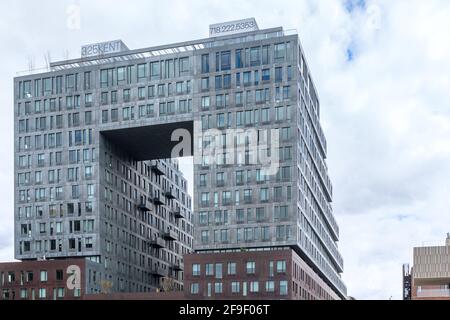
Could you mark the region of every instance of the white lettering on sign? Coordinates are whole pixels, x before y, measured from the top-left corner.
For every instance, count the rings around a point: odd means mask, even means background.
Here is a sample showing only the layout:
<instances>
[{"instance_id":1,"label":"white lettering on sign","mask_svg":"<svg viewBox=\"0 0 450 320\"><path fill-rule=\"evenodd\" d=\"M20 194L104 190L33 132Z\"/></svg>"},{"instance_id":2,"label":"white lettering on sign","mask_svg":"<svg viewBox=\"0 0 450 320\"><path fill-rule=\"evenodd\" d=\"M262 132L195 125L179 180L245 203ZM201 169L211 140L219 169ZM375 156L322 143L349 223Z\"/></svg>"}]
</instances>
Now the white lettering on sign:
<instances>
[{"instance_id":1,"label":"white lettering on sign","mask_svg":"<svg viewBox=\"0 0 450 320\"><path fill-rule=\"evenodd\" d=\"M116 53L123 51L128 50L128 49L124 43L120 40L116 40L116 41L105 42L101 43L86 45L81 48L81 56L83 57L87 57L107 54Z\"/></svg>"},{"instance_id":2,"label":"white lettering on sign","mask_svg":"<svg viewBox=\"0 0 450 320\"><path fill-rule=\"evenodd\" d=\"M209 29L210 31L210 37L227 35L239 33L259 30L258 26L256 22L255 18L250 18L241 20L234 21L221 23L210 25Z\"/></svg>"}]
</instances>

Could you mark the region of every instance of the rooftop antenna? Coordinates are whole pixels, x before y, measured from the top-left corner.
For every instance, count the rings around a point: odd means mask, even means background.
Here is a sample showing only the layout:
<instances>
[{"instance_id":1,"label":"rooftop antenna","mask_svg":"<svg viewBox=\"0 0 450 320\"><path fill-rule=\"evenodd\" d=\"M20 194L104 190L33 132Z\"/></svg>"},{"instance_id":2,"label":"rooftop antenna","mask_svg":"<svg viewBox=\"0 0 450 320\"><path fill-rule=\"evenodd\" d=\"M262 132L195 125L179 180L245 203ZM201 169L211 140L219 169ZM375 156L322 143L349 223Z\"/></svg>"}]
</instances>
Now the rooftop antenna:
<instances>
[{"instance_id":1,"label":"rooftop antenna","mask_svg":"<svg viewBox=\"0 0 450 320\"><path fill-rule=\"evenodd\" d=\"M51 59L51 55L50 51L47 51L45 55L44 54L44 58L45 64L47 69L50 69Z\"/></svg>"},{"instance_id":2,"label":"rooftop antenna","mask_svg":"<svg viewBox=\"0 0 450 320\"><path fill-rule=\"evenodd\" d=\"M66 49L63 53L63 56L64 60L69 60L69 50Z\"/></svg>"},{"instance_id":3,"label":"rooftop antenna","mask_svg":"<svg viewBox=\"0 0 450 320\"><path fill-rule=\"evenodd\" d=\"M28 67L30 72L32 72L34 68L34 56L30 55L29 57L28 55Z\"/></svg>"}]
</instances>

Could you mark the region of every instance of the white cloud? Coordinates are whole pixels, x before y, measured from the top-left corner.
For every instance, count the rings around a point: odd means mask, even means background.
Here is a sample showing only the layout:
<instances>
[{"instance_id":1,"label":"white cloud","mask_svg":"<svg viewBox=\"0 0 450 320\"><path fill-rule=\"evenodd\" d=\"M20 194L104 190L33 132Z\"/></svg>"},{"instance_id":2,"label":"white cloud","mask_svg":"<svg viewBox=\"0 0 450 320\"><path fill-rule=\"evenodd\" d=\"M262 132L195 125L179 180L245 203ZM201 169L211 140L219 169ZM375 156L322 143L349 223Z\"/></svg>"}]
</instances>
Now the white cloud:
<instances>
[{"instance_id":1,"label":"white cloud","mask_svg":"<svg viewBox=\"0 0 450 320\"><path fill-rule=\"evenodd\" d=\"M450 44L447 40L447 32L450 28L450 3L444 0L410 1L367 0L364 7L357 7L350 13L345 10L342 0L310 1L189 1L128 1L126 5L112 5L110 1L82 1L44 1L34 2L4 1L0 22L0 42L8 45L2 47L0 109L2 140L0 171L2 186L0 194L0 259L12 259L13 173L12 78L16 72L27 68L27 57L34 54L37 65L42 64L44 54L49 50L53 58L60 59L67 48L75 58L82 44L99 41L121 38L132 48L142 47L206 37L209 23L255 16L261 28L280 26L298 30L321 100L321 117L328 138L329 156L328 162L335 190L334 211L340 224L342 250L345 261L344 278L352 295L358 298L401 298L401 263L411 261L412 246L422 242L442 240L449 227L448 209L450 134L449 90ZM67 30L66 7L74 3L81 3L81 30ZM353 54L353 61L346 62L349 47Z\"/></svg>"}]
</instances>

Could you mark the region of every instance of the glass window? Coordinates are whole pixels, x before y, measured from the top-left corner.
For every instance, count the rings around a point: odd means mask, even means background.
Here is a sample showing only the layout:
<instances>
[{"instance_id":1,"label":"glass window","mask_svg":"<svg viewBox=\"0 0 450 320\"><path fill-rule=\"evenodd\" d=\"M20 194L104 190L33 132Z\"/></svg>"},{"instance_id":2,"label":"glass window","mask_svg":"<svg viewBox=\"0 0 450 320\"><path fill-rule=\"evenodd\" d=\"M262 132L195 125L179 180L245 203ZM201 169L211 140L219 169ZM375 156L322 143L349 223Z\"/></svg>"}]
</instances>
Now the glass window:
<instances>
[{"instance_id":1,"label":"glass window","mask_svg":"<svg viewBox=\"0 0 450 320\"><path fill-rule=\"evenodd\" d=\"M198 294L199 292L199 284L197 283L192 283L191 286L191 294Z\"/></svg>"},{"instance_id":2,"label":"glass window","mask_svg":"<svg viewBox=\"0 0 450 320\"><path fill-rule=\"evenodd\" d=\"M201 57L201 72L204 73L209 73L209 54L203 54Z\"/></svg>"},{"instance_id":3,"label":"glass window","mask_svg":"<svg viewBox=\"0 0 450 320\"><path fill-rule=\"evenodd\" d=\"M266 292L274 292L275 290L275 285L274 281L266 281Z\"/></svg>"},{"instance_id":4,"label":"glass window","mask_svg":"<svg viewBox=\"0 0 450 320\"><path fill-rule=\"evenodd\" d=\"M195 276L200 276L201 270L201 265L199 264L193 264L192 267L192 275Z\"/></svg>"},{"instance_id":5,"label":"glass window","mask_svg":"<svg viewBox=\"0 0 450 320\"><path fill-rule=\"evenodd\" d=\"M46 294L46 289L44 288L40 288L39 291L39 298L41 299L45 299L47 297Z\"/></svg>"},{"instance_id":6,"label":"glass window","mask_svg":"<svg viewBox=\"0 0 450 320\"><path fill-rule=\"evenodd\" d=\"M235 61L236 67L237 68L241 68L243 67L242 50L243 49L237 49L235 53L235 57L236 63Z\"/></svg>"},{"instance_id":7,"label":"glass window","mask_svg":"<svg viewBox=\"0 0 450 320\"><path fill-rule=\"evenodd\" d=\"M225 52L221 52L221 71L231 70L231 55L230 51L223 51Z\"/></svg>"},{"instance_id":8,"label":"glass window","mask_svg":"<svg viewBox=\"0 0 450 320\"><path fill-rule=\"evenodd\" d=\"M261 47L255 47L250 49L250 65L253 66L257 66L261 64Z\"/></svg>"},{"instance_id":9,"label":"glass window","mask_svg":"<svg viewBox=\"0 0 450 320\"><path fill-rule=\"evenodd\" d=\"M47 271L43 270L41 270L40 273L40 281L42 282L46 282L48 280L48 276ZM44 223L44 227L45 229L45 225ZM42 231L41 232L42 234Z\"/></svg>"},{"instance_id":10,"label":"glass window","mask_svg":"<svg viewBox=\"0 0 450 320\"><path fill-rule=\"evenodd\" d=\"M189 72L189 59L188 57L184 57L179 59L179 66L180 74Z\"/></svg>"},{"instance_id":11,"label":"glass window","mask_svg":"<svg viewBox=\"0 0 450 320\"><path fill-rule=\"evenodd\" d=\"M286 261L284 260L280 260L282 261L277 261L277 273L285 273L286 271Z\"/></svg>"},{"instance_id":12,"label":"glass window","mask_svg":"<svg viewBox=\"0 0 450 320\"><path fill-rule=\"evenodd\" d=\"M280 83L278 82L282 82L282 67L276 67L275 70L275 82Z\"/></svg>"},{"instance_id":13,"label":"glass window","mask_svg":"<svg viewBox=\"0 0 450 320\"><path fill-rule=\"evenodd\" d=\"M138 81L144 80L146 78L147 74L147 64L145 63L141 64L138 64L137 71Z\"/></svg>"},{"instance_id":14,"label":"glass window","mask_svg":"<svg viewBox=\"0 0 450 320\"><path fill-rule=\"evenodd\" d=\"M250 292L254 293L258 293L259 291L259 282L257 281L254 281L250 282Z\"/></svg>"},{"instance_id":15,"label":"glass window","mask_svg":"<svg viewBox=\"0 0 450 320\"><path fill-rule=\"evenodd\" d=\"M205 267L205 272L206 276L213 276L214 274L214 264L206 264Z\"/></svg>"},{"instance_id":16,"label":"glass window","mask_svg":"<svg viewBox=\"0 0 450 320\"><path fill-rule=\"evenodd\" d=\"M246 265L246 273L249 274L255 274L255 262L247 262Z\"/></svg>"},{"instance_id":17,"label":"glass window","mask_svg":"<svg viewBox=\"0 0 450 320\"><path fill-rule=\"evenodd\" d=\"M278 43L280 44L275 44L274 49L274 59L276 62L283 61L285 57L285 43Z\"/></svg>"},{"instance_id":18,"label":"glass window","mask_svg":"<svg viewBox=\"0 0 450 320\"><path fill-rule=\"evenodd\" d=\"M232 293L239 293L240 291L240 282L232 282L231 285L231 289Z\"/></svg>"},{"instance_id":19,"label":"glass window","mask_svg":"<svg viewBox=\"0 0 450 320\"><path fill-rule=\"evenodd\" d=\"M280 284L280 295L287 295L288 293L288 282L286 281L280 281L279 286Z\"/></svg>"},{"instance_id":20,"label":"glass window","mask_svg":"<svg viewBox=\"0 0 450 320\"><path fill-rule=\"evenodd\" d=\"M221 294L223 291L223 286L222 282L216 282L215 285L215 294Z\"/></svg>"},{"instance_id":21,"label":"glass window","mask_svg":"<svg viewBox=\"0 0 450 320\"><path fill-rule=\"evenodd\" d=\"M209 77L204 77L206 78L202 78L201 83L201 89L204 90L209 90Z\"/></svg>"},{"instance_id":22,"label":"glass window","mask_svg":"<svg viewBox=\"0 0 450 320\"><path fill-rule=\"evenodd\" d=\"M153 62L150 64L151 74L151 80L159 80L160 78L160 63L158 62Z\"/></svg>"}]
</instances>

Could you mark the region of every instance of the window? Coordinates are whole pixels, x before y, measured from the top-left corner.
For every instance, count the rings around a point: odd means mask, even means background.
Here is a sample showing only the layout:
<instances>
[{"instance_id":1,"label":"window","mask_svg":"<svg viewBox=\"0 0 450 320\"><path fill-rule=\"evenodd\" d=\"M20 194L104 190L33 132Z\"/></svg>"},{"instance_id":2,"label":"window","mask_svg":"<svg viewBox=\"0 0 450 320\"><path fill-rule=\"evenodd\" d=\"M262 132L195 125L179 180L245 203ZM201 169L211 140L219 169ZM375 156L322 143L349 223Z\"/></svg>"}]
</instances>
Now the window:
<instances>
[{"instance_id":1,"label":"window","mask_svg":"<svg viewBox=\"0 0 450 320\"><path fill-rule=\"evenodd\" d=\"M241 92L236 92L235 99L235 104L238 105L242 105L243 103L243 93Z\"/></svg>"},{"instance_id":2,"label":"window","mask_svg":"<svg viewBox=\"0 0 450 320\"><path fill-rule=\"evenodd\" d=\"M241 68L243 67L242 50L243 49L237 49L235 53L236 67L237 68Z\"/></svg>"},{"instance_id":3,"label":"window","mask_svg":"<svg viewBox=\"0 0 450 320\"><path fill-rule=\"evenodd\" d=\"M218 76L216 76L215 79L215 89L218 90L222 89L222 76L220 75Z\"/></svg>"},{"instance_id":4,"label":"window","mask_svg":"<svg viewBox=\"0 0 450 320\"><path fill-rule=\"evenodd\" d=\"M207 230L203 230L201 233L201 242L205 244L209 242L209 231Z\"/></svg>"},{"instance_id":5,"label":"window","mask_svg":"<svg viewBox=\"0 0 450 320\"><path fill-rule=\"evenodd\" d=\"M250 282L250 292L254 293L258 293L259 291L259 282L257 281L254 281Z\"/></svg>"},{"instance_id":6,"label":"window","mask_svg":"<svg viewBox=\"0 0 450 320\"><path fill-rule=\"evenodd\" d=\"M151 74L150 76L151 80L159 80L160 78L160 63L158 62L152 62L150 65Z\"/></svg>"},{"instance_id":7,"label":"window","mask_svg":"<svg viewBox=\"0 0 450 320\"><path fill-rule=\"evenodd\" d=\"M270 69L263 69L262 72L262 81L270 81Z\"/></svg>"},{"instance_id":8,"label":"window","mask_svg":"<svg viewBox=\"0 0 450 320\"><path fill-rule=\"evenodd\" d=\"M221 71L231 70L231 55L230 51L223 51L225 52L221 52L221 62L220 67L221 65Z\"/></svg>"},{"instance_id":9,"label":"window","mask_svg":"<svg viewBox=\"0 0 450 320\"><path fill-rule=\"evenodd\" d=\"M261 64L261 47L254 47L250 49L250 65L253 66L257 66Z\"/></svg>"},{"instance_id":10,"label":"window","mask_svg":"<svg viewBox=\"0 0 450 320\"><path fill-rule=\"evenodd\" d=\"M275 290L275 285L274 281L266 281L266 292L271 292L272 294Z\"/></svg>"},{"instance_id":11,"label":"window","mask_svg":"<svg viewBox=\"0 0 450 320\"><path fill-rule=\"evenodd\" d=\"M140 81L145 80L147 72L147 64L139 64L137 67L137 75L138 81Z\"/></svg>"},{"instance_id":12,"label":"window","mask_svg":"<svg viewBox=\"0 0 450 320\"><path fill-rule=\"evenodd\" d=\"M204 73L209 73L209 54L203 54L201 57L201 72Z\"/></svg>"},{"instance_id":13,"label":"window","mask_svg":"<svg viewBox=\"0 0 450 320\"><path fill-rule=\"evenodd\" d=\"M282 82L282 67L276 67L275 70L275 82L277 83Z\"/></svg>"},{"instance_id":14,"label":"window","mask_svg":"<svg viewBox=\"0 0 450 320\"><path fill-rule=\"evenodd\" d=\"M223 291L223 286L222 282L216 282L215 285L215 294L221 294Z\"/></svg>"},{"instance_id":15,"label":"window","mask_svg":"<svg viewBox=\"0 0 450 320\"><path fill-rule=\"evenodd\" d=\"M249 71L243 73L243 78L244 86L252 85L251 84L251 72Z\"/></svg>"},{"instance_id":16,"label":"window","mask_svg":"<svg viewBox=\"0 0 450 320\"><path fill-rule=\"evenodd\" d=\"M117 122L118 120L118 109L111 109L111 121L113 122Z\"/></svg>"},{"instance_id":17,"label":"window","mask_svg":"<svg viewBox=\"0 0 450 320\"><path fill-rule=\"evenodd\" d=\"M206 276L213 276L214 274L214 264L206 264L205 266L205 270Z\"/></svg>"},{"instance_id":18,"label":"window","mask_svg":"<svg viewBox=\"0 0 450 320\"><path fill-rule=\"evenodd\" d=\"M284 60L285 56L285 43L278 43L280 44L275 44L274 49L274 58L275 62L279 62Z\"/></svg>"},{"instance_id":19,"label":"window","mask_svg":"<svg viewBox=\"0 0 450 320\"><path fill-rule=\"evenodd\" d=\"M282 261L277 261L277 273L285 273L286 271L286 261L284 260L280 260Z\"/></svg>"},{"instance_id":20,"label":"window","mask_svg":"<svg viewBox=\"0 0 450 320\"><path fill-rule=\"evenodd\" d=\"M284 86L283 89L283 98L284 100L289 99L290 99L290 86Z\"/></svg>"},{"instance_id":21,"label":"window","mask_svg":"<svg viewBox=\"0 0 450 320\"><path fill-rule=\"evenodd\" d=\"M262 64L265 65L269 64L269 45L266 45L262 47Z\"/></svg>"},{"instance_id":22,"label":"window","mask_svg":"<svg viewBox=\"0 0 450 320\"><path fill-rule=\"evenodd\" d=\"M47 271L43 270L41 270L40 273L40 281L43 282L47 282L48 278L48 274Z\"/></svg>"},{"instance_id":23,"label":"window","mask_svg":"<svg viewBox=\"0 0 450 320\"><path fill-rule=\"evenodd\" d=\"M223 76L223 87L224 89L228 89L231 88L231 75L229 74L227 74Z\"/></svg>"},{"instance_id":24,"label":"window","mask_svg":"<svg viewBox=\"0 0 450 320\"><path fill-rule=\"evenodd\" d=\"M280 281L279 285L280 287L280 295L287 295L288 293L288 282L286 281Z\"/></svg>"},{"instance_id":25,"label":"window","mask_svg":"<svg viewBox=\"0 0 450 320\"><path fill-rule=\"evenodd\" d=\"M130 89L124 89L123 92L123 101L125 102L129 102L130 100Z\"/></svg>"},{"instance_id":26,"label":"window","mask_svg":"<svg viewBox=\"0 0 450 320\"><path fill-rule=\"evenodd\" d=\"M126 79L126 72L125 67L118 67L117 70L117 79L118 83L124 82Z\"/></svg>"},{"instance_id":27,"label":"window","mask_svg":"<svg viewBox=\"0 0 450 320\"><path fill-rule=\"evenodd\" d=\"M64 288L58 288L57 291L57 298L61 299L64 298L65 292Z\"/></svg>"},{"instance_id":28,"label":"window","mask_svg":"<svg viewBox=\"0 0 450 320\"><path fill-rule=\"evenodd\" d=\"M231 292L234 293L239 293L240 291L240 282L232 282L231 285Z\"/></svg>"},{"instance_id":29,"label":"window","mask_svg":"<svg viewBox=\"0 0 450 320\"><path fill-rule=\"evenodd\" d=\"M210 97L208 96L204 96L203 98L202 96L201 105L202 109L209 109L210 105Z\"/></svg>"},{"instance_id":30,"label":"window","mask_svg":"<svg viewBox=\"0 0 450 320\"><path fill-rule=\"evenodd\" d=\"M197 283L191 283L191 294L198 294L199 292L199 284Z\"/></svg>"},{"instance_id":31,"label":"window","mask_svg":"<svg viewBox=\"0 0 450 320\"><path fill-rule=\"evenodd\" d=\"M179 59L179 67L180 75L185 74L183 73L188 73L190 68L189 63L189 59L188 57L184 57Z\"/></svg>"},{"instance_id":32,"label":"window","mask_svg":"<svg viewBox=\"0 0 450 320\"><path fill-rule=\"evenodd\" d=\"M260 191L260 201L265 202L267 202L269 199L269 193L268 188L261 188Z\"/></svg>"},{"instance_id":33,"label":"window","mask_svg":"<svg viewBox=\"0 0 450 320\"><path fill-rule=\"evenodd\" d=\"M249 274L255 274L255 262L247 262L246 265L246 273Z\"/></svg>"},{"instance_id":34,"label":"window","mask_svg":"<svg viewBox=\"0 0 450 320\"><path fill-rule=\"evenodd\" d=\"M209 90L209 77L205 77L207 78L202 78L201 81L201 90Z\"/></svg>"},{"instance_id":35,"label":"window","mask_svg":"<svg viewBox=\"0 0 450 320\"><path fill-rule=\"evenodd\" d=\"M23 288L21 289L20 290L20 298L23 299L27 299L28 297L28 290Z\"/></svg>"},{"instance_id":36,"label":"window","mask_svg":"<svg viewBox=\"0 0 450 320\"><path fill-rule=\"evenodd\" d=\"M200 276L201 272L201 265L199 264L193 264L192 267L192 275L195 276Z\"/></svg>"},{"instance_id":37,"label":"window","mask_svg":"<svg viewBox=\"0 0 450 320\"><path fill-rule=\"evenodd\" d=\"M63 281L63 270L56 270L56 280L59 281Z\"/></svg>"},{"instance_id":38,"label":"window","mask_svg":"<svg viewBox=\"0 0 450 320\"><path fill-rule=\"evenodd\" d=\"M223 266L221 263L217 263L215 266L215 273L216 279L220 279L222 278L222 274Z\"/></svg>"},{"instance_id":39,"label":"window","mask_svg":"<svg viewBox=\"0 0 450 320\"><path fill-rule=\"evenodd\" d=\"M39 291L39 298L41 299L45 299L46 297L46 289L44 288L40 288Z\"/></svg>"}]
</instances>

